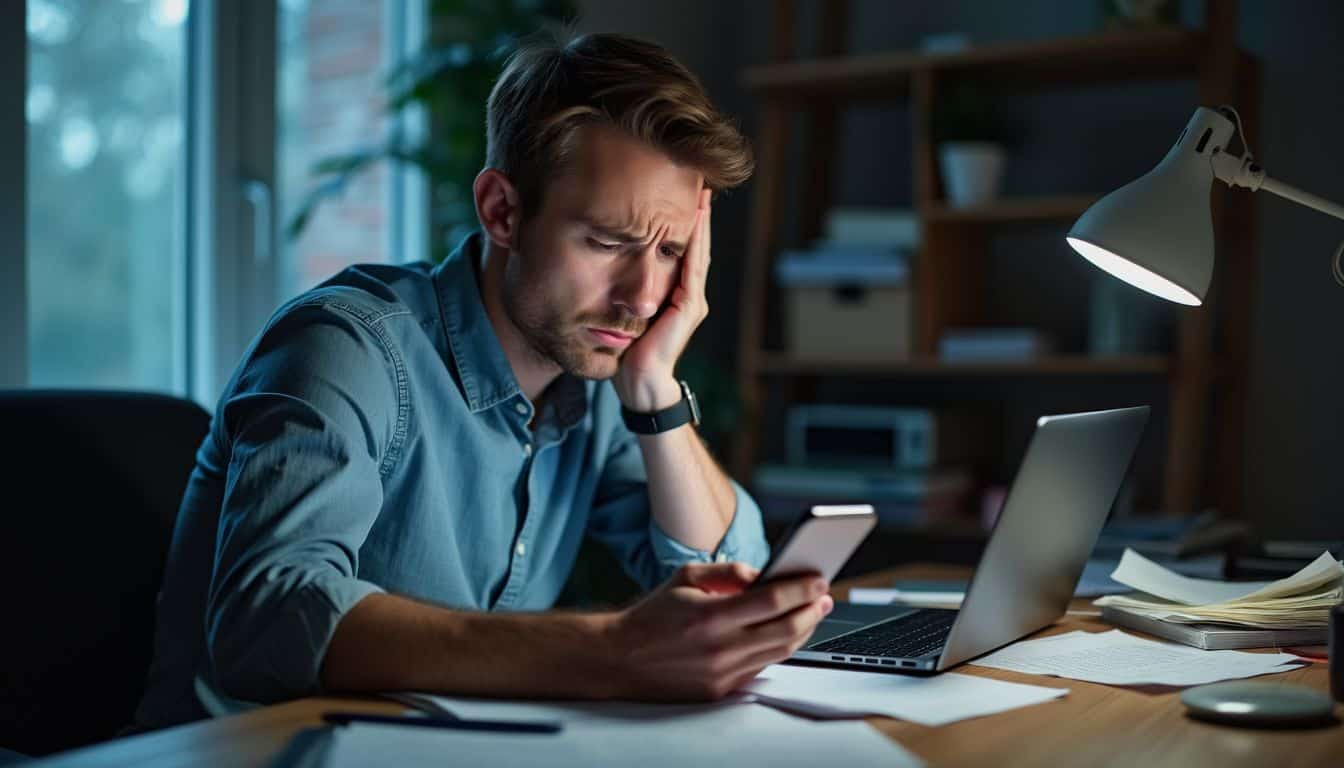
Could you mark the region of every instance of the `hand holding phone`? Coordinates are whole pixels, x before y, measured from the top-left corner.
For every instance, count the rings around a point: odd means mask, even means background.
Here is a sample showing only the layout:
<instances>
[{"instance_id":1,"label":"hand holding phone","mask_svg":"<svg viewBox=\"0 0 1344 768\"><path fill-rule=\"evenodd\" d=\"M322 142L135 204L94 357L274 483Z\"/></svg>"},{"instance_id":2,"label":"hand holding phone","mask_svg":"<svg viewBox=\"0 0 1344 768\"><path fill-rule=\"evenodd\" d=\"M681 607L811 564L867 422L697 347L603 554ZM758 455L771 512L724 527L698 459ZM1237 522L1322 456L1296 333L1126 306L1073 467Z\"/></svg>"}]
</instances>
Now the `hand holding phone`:
<instances>
[{"instance_id":1,"label":"hand holding phone","mask_svg":"<svg viewBox=\"0 0 1344 768\"><path fill-rule=\"evenodd\" d=\"M771 557L753 584L758 585L778 578L815 572L828 582L832 581L876 524L876 516L872 505L826 505L812 507L803 513L772 551Z\"/></svg>"}]
</instances>

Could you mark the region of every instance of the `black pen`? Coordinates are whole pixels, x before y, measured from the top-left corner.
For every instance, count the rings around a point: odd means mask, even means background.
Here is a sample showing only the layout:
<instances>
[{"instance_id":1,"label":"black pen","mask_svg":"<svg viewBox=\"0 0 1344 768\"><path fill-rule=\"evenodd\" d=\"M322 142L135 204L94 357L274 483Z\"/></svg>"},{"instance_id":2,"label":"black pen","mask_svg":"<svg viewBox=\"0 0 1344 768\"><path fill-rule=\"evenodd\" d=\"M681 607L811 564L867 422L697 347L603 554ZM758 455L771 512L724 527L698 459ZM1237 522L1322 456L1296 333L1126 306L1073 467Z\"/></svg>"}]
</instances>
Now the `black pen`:
<instances>
[{"instance_id":1,"label":"black pen","mask_svg":"<svg viewBox=\"0 0 1344 768\"><path fill-rule=\"evenodd\" d=\"M322 715L323 721L337 725L346 725L352 723L368 723L402 725L476 731L549 734L557 733L562 730L562 723L547 721L514 721L451 719L442 717L394 715L348 712L327 712Z\"/></svg>"}]
</instances>

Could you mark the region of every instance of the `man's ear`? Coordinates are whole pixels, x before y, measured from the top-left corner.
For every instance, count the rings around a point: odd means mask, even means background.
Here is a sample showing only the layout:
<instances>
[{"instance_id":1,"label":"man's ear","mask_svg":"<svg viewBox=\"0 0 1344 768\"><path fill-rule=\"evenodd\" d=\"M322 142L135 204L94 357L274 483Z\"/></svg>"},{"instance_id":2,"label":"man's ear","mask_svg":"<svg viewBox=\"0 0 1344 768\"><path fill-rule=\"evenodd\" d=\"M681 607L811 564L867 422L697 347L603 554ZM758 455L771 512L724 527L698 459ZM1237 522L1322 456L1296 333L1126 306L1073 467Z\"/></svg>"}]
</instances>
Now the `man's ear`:
<instances>
[{"instance_id":1,"label":"man's ear","mask_svg":"<svg viewBox=\"0 0 1344 768\"><path fill-rule=\"evenodd\" d=\"M506 175L495 168L484 168L475 179L473 186L474 201L478 218L484 232L491 242L507 251L513 248L521 215L519 194Z\"/></svg>"}]
</instances>

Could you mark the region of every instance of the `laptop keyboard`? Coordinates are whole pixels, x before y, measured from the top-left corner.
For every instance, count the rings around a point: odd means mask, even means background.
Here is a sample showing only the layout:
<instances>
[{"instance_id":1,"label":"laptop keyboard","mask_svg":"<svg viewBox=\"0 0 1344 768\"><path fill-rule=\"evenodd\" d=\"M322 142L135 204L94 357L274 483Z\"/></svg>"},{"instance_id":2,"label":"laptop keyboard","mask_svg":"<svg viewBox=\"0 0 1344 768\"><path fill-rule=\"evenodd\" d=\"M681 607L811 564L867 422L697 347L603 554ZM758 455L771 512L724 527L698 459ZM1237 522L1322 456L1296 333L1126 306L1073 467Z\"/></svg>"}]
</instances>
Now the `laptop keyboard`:
<instances>
[{"instance_id":1,"label":"laptop keyboard","mask_svg":"<svg viewBox=\"0 0 1344 768\"><path fill-rule=\"evenodd\" d=\"M924 609L907 616L885 622L830 640L807 649L811 651L849 654L873 657L915 658L940 649L944 643L958 612L954 610Z\"/></svg>"}]
</instances>

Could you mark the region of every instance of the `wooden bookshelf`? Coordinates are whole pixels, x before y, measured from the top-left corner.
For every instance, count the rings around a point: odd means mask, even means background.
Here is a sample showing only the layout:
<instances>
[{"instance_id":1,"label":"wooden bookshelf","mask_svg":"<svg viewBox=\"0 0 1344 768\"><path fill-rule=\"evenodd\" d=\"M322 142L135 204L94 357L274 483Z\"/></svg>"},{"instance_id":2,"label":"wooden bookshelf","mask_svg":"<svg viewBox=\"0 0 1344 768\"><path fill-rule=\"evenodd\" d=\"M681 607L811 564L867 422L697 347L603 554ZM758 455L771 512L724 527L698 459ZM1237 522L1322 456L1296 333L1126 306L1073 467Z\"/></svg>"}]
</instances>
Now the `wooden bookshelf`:
<instances>
[{"instance_id":1,"label":"wooden bookshelf","mask_svg":"<svg viewBox=\"0 0 1344 768\"><path fill-rule=\"evenodd\" d=\"M1167 514L1187 514L1212 505L1233 516L1240 512L1244 471L1244 402L1254 280L1256 228L1252 196L1212 195L1219 263L1204 308L1180 311L1168 354L1102 358L1066 355L1013 363L951 363L937 358L938 339L945 328L990 324L984 264L991 229L1025 223L1068 224L1104 193L1009 199L971 208L953 208L944 201L930 129L932 111L940 93L951 84L968 80L990 89L1086 87L1121 80L1188 80L1197 84L1199 105L1237 104L1249 135L1258 135L1259 73L1257 63L1236 48L1236 2L1207 2L1202 29L1166 28L979 46L958 53L884 52L847 56L844 47L849 8L846 2L822 2L818 28L818 57L800 61L792 55L798 17L794 0L773 0L769 61L742 71L741 82L759 99L760 115L754 146L757 159L741 305L738 380L744 419L733 447L732 466L736 477L750 479L760 451L766 395L805 402L818 380L840 377L980 378L991 393L1003 377L1067 377L1071 387L1122 377L1157 377L1167 383L1166 438L1160 505ZM920 246L912 261L913 359L866 363L795 358L786 351L766 346L768 323L777 323L782 314L766 307L780 295L773 288L773 261L778 251L793 244L780 242L789 172L801 175L797 241L805 243L818 235L831 202L839 117L851 105L877 102L907 103L912 121L913 206L920 219ZM799 168L788 151L801 115L809 140ZM1211 386L1217 359L1218 387Z\"/></svg>"}]
</instances>

